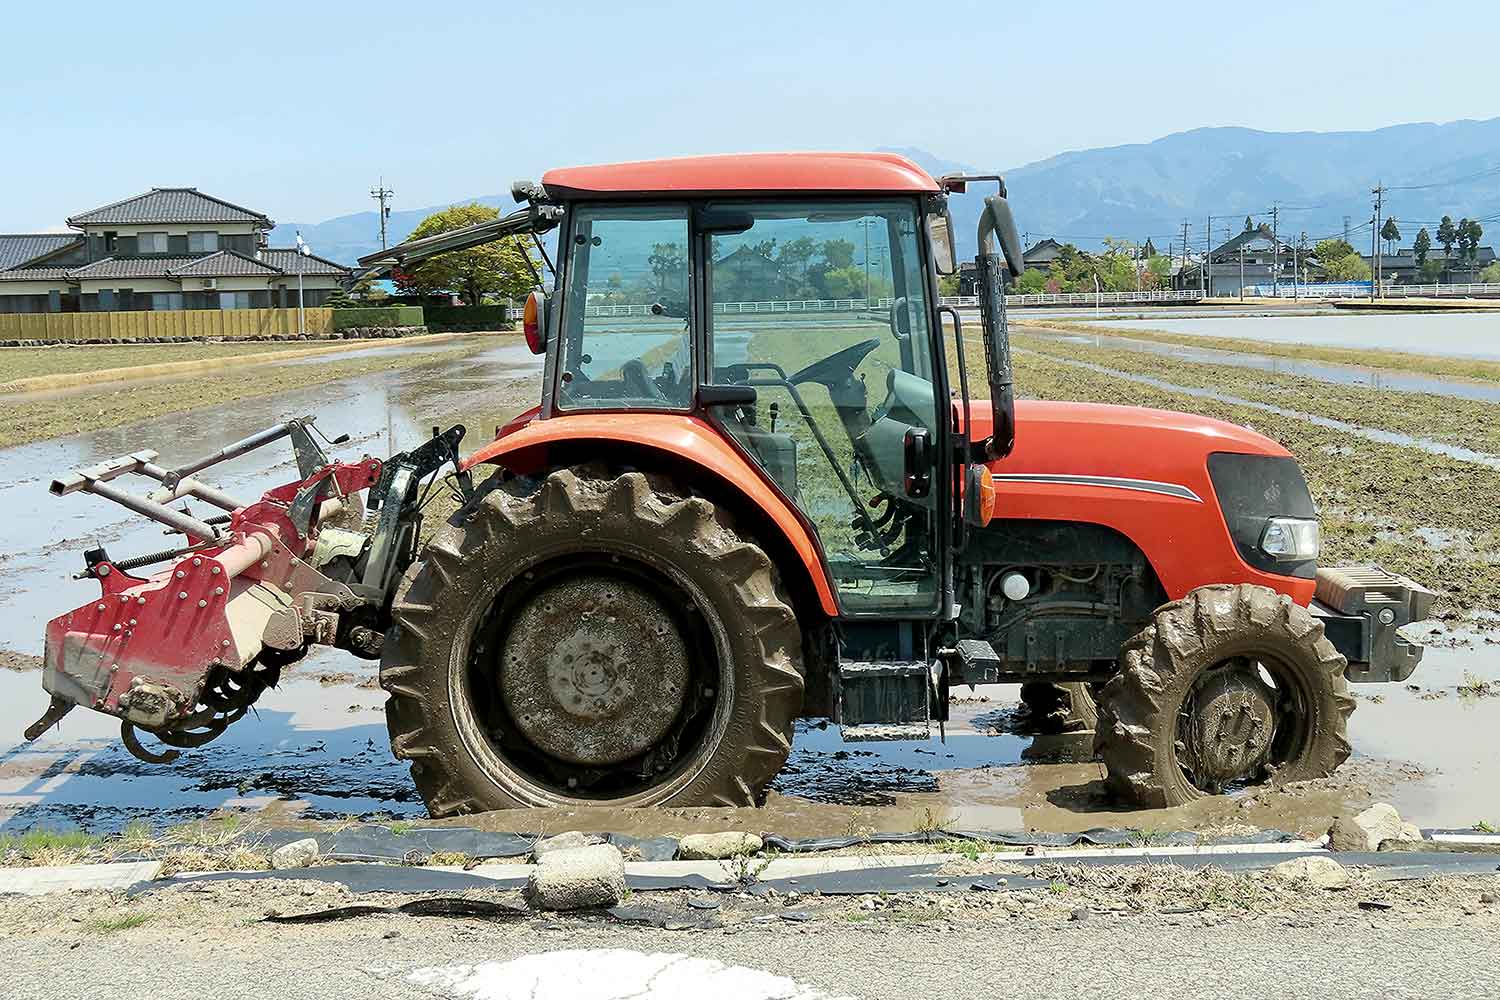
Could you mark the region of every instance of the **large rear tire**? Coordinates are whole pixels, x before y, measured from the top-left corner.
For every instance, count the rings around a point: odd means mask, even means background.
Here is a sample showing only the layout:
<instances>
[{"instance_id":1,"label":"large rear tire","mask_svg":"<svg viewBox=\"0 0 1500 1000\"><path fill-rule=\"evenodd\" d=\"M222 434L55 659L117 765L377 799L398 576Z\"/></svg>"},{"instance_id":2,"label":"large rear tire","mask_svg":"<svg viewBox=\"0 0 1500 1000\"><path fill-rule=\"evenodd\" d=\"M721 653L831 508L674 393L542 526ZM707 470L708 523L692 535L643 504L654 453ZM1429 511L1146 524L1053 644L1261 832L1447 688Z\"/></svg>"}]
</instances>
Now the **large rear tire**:
<instances>
[{"instance_id":1,"label":"large rear tire","mask_svg":"<svg viewBox=\"0 0 1500 1000\"><path fill-rule=\"evenodd\" d=\"M1328 776L1350 756L1346 722L1354 707L1344 675L1347 663L1324 636L1322 623L1288 597L1266 588L1244 584L1206 586L1157 610L1151 624L1123 645L1119 673L1100 690L1095 749L1106 765L1108 785L1116 798L1139 806L1158 808L1178 805L1245 784L1290 782Z\"/></svg>"},{"instance_id":2,"label":"large rear tire","mask_svg":"<svg viewBox=\"0 0 1500 1000\"><path fill-rule=\"evenodd\" d=\"M437 533L398 587L381 667L393 753L412 762L412 777L434 817L500 808L579 805L754 805L786 760L803 693L801 631L770 560L711 502L662 477L591 466L556 470L543 481L497 475Z\"/></svg>"}]
</instances>

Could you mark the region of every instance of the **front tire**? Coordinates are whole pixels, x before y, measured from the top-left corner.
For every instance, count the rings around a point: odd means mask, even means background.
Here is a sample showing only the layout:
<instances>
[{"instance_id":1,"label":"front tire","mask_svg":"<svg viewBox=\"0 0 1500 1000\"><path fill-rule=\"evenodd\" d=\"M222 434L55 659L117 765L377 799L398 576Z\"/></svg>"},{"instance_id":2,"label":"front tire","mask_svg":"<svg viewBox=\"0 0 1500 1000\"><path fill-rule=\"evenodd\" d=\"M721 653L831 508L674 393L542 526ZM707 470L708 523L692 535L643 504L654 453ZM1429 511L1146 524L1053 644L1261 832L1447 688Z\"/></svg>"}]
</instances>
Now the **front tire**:
<instances>
[{"instance_id":1,"label":"front tire","mask_svg":"<svg viewBox=\"0 0 1500 1000\"><path fill-rule=\"evenodd\" d=\"M1351 755L1346 726L1354 705L1344 674L1347 663L1324 636L1322 623L1286 596L1253 584L1205 586L1157 610L1151 624L1123 645L1119 673L1101 688L1095 748L1108 770L1107 783L1117 799L1148 808L1175 806L1244 784L1292 782L1328 776Z\"/></svg>"},{"instance_id":2,"label":"front tire","mask_svg":"<svg viewBox=\"0 0 1500 1000\"><path fill-rule=\"evenodd\" d=\"M434 817L502 808L578 805L754 805L785 762L803 694L801 631L768 556L736 530L727 514L664 477L592 467L561 468L540 481L496 475L440 530L397 588L381 669L393 753L412 762L412 777Z\"/></svg>"}]
</instances>

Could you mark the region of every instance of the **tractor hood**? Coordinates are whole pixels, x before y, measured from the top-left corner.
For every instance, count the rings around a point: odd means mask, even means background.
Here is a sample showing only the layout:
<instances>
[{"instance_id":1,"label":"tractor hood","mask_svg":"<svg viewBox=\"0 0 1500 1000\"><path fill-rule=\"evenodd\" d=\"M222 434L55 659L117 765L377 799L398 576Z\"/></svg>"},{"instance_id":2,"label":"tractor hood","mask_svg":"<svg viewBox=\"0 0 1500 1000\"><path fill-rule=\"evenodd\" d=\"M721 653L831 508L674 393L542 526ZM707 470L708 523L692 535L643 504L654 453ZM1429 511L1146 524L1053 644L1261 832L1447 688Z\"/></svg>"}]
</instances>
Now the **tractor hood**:
<instances>
[{"instance_id":1,"label":"tractor hood","mask_svg":"<svg viewBox=\"0 0 1500 1000\"><path fill-rule=\"evenodd\" d=\"M1170 483L1201 483L1206 477L1206 458L1214 452L1233 452L1283 457L1290 454L1277 442L1243 427L1218 420L1179 412L1138 407L1072 402L1022 401L1016 402L1017 429L1015 448L1010 455L989 465L996 474L1035 474L1105 476ZM971 439L981 439L991 432L989 408L973 406Z\"/></svg>"}]
</instances>

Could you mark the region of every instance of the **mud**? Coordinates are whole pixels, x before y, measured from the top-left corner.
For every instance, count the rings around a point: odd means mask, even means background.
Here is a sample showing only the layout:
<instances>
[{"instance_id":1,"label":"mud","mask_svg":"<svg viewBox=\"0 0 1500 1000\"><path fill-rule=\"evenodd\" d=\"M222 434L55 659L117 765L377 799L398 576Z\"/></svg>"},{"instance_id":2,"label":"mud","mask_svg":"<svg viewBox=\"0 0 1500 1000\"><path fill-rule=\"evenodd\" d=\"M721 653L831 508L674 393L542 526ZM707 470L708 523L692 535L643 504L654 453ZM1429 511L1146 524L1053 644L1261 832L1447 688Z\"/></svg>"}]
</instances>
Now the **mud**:
<instances>
[{"instance_id":1,"label":"mud","mask_svg":"<svg viewBox=\"0 0 1500 1000\"><path fill-rule=\"evenodd\" d=\"M19 672L39 671L43 664L41 657L35 655L20 653L0 648L0 670L7 670Z\"/></svg>"},{"instance_id":2,"label":"mud","mask_svg":"<svg viewBox=\"0 0 1500 1000\"><path fill-rule=\"evenodd\" d=\"M119 747L117 723L80 709L31 747L18 745L19 731L46 707L34 668L45 620L94 596L97 585L69 579L76 565L67 550L103 542L120 555L161 547L159 530L89 497L51 498L44 485L59 470L147 446L161 449L166 464L190 458L285 416L315 412L328 435L357 433L340 455L383 454L423 441L434 423L465 422L472 448L499 423L535 401L538 363L512 342L475 355L432 361L85 435L0 450L0 640L9 648L0 670L0 831L74 824L105 832L139 820L158 828L226 809L253 812L270 825L307 825L356 817L414 819L425 816L404 765L392 760L373 664L327 650L298 666L222 739L168 767L142 764ZM1400 685L1356 686L1362 700L1350 724L1356 756L1331 779L1282 790L1209 799L1172 811L1120 812L1106 800L1089 733L1031 734L1012 687L987 688L957 705L944 742L843 744L835 727L799 724L791 759L763 809L553 810L487 814L477 821L490 829L544 832L583 828L644 836L739 828L805 836L950 828L1072 831L1094 826L1126 826L1149 830L1251 826L1320 834L1334 813L1384 798L1419 825L1459 827L1500 820L1500 788L1487 770L1499 699L1458 695L1470 677L1499 682L1500 620L1471 618L1491 624L1466 631L1442 626L1411 691ZM1031 357L1021 368L1023 390L1195 408L1288 433L1328 513L1333 558L1397 555L1397 568L1440 586L1465 587L1447 606L1473 615L1499 607L1483 575L1492 516L1491 469L1467 467L1482 478L1455 479L1457 462L1320 428L1266 412L1226 406ZM216 468L212 482L249 497L295 473L289 453L273 447Z\"/></svg>"},{"instance_id":3,"label":"mud","mask_svg":"<svg viewBox=\"0 0 1500 1000\"><path fill-rule=\"evenodd\" d=\"M1500 360L1500 314L1484 313L1450 314L1435 314L1298 316L1276 315L1225 323L1208 316L1185 319L1155 319L1119 321L1109 324L1121 330L1148 329L1197 336L1233 336L1267 342L1377 351L1395 351L1469 359Z\"/></svg>"}]
</instances>

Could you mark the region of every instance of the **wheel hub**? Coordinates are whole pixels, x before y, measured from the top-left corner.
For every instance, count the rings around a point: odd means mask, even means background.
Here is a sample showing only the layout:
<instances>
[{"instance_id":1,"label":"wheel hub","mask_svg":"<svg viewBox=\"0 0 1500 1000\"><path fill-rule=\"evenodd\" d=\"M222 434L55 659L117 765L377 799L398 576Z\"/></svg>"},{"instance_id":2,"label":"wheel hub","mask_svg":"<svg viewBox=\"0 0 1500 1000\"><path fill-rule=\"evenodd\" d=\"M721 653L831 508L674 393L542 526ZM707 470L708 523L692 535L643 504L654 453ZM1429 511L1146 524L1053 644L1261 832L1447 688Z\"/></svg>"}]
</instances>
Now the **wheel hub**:
<instances>
[{"instance_id":1,"label":"wheel hub","mask_svg":"<svg viewBox=\"0 0 1500 1000\"><path fill-rule=\"evenodd\" d=\"M1189 698L1184 740L1189 768L1199 785L1219 789L1229 783L1255 775L1269 761L1275 729L1274 694L1251 667L1246 666L1217 674L1200 685Z\"/></svg>"},{"instance_id":2,"label":"wheel hub","mask_svg":"<svg viewBox=\"0 0 1500 1000\"><path fill-rule=\"evenodd\" d=\"M500 677L502 695L518 728L530 742L551 756L576 764L597 766L618 763L640 755L666 736L682 707L688 684L690 654L669 610L656 595L635 584L615 578L594 575L574 577L541 590L516 612L502 646Z\"/></svg>"}]
</instances>

